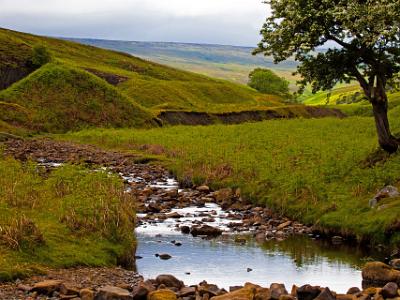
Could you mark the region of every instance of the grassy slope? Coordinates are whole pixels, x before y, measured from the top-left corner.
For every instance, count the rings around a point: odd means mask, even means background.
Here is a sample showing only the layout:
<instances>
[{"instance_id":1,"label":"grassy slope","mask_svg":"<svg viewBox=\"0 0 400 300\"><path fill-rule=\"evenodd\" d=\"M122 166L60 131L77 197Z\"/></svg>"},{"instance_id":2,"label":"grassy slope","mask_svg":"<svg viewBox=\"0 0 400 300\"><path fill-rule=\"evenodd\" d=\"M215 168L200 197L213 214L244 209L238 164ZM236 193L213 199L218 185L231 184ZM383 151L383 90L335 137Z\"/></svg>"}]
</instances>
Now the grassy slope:
<instances>
[{"instance_id":1,"label":"grassy slope","mask_svg":"<svg viewBox=\"0 0 400 300\"><path fill-rule=\"evenodd\" d=\"M64 132L69 130L83 128L88 126L111 127L124 127L143 126L150 123L152 115L144 110L112 86L107 84L101 79L87 72L61 64L52 63L44 66L4 91L0 93L0 101L13 103L24 107L27 113L1 106L3 112L1 117L3 121L37 131L52 132Z\"/></svg>"},{"instance_id":2,"label":"grassy slope","mask_svg":"<svg viewBox=\"0 0 400 300\"><path fill-rule=\"evenodd\" d=\"M400 219L400 199L396 198L382 201L385 206L378 210L369 208L368 203L377 191L388 184L399 185L400 177L400 155L395 155L373 167L366 167L364 161L377 147L373 118L367 117L352 117L344 119L286 120L228 126L219 125L207 127L180 127L146 130L101 130L85 131L63 137L81 142L98 144L112 148L139 149L140 144L161 145L165 156L170 158L170 168L176 172L180 178L191 177L197 183L205 182L217 187L228 185L240 188L245 197L267 204L288 215L309 223L313 223L337 230L354 233L360 238L370 237L377 242L390 240L394 243L400 243L400 234L396 231L390 233L390 227ZM398 106L390 112L394 131L400 131L400 110Z\"/></svg>"},{"instance_id":3,"label":"grassy slope","mask_svg":"<svg viewBox=\"0 0 400 300\"><path fill-rule=\"evenodd\" d=\"M45 45L50 50L57 61L72 67L97 70L103 72L127 77L128 81L117 87L128 97L146 107L153 108L162 105L176 109L186 109L192 111L203 111L210 108L210 103L219 104L246 105L248 110L254 105L262 105L268 106L281 104L277 101L271 102L271 97L266 97L249 88L226 81L214 79L201 75L176 69L134 57L127 54L83 45L63 40L41 37L0 29L0 43L8 43L14 46L23 44L25 48L40 43ZM275 98L272 100L280 100Z\"/></svg>"},{"instance_id":4,"label":"grassy slope","mask_svg":"<svg viewBox=\"0 0 400 300\"><path fill-rule=\"evenodd\" d=\"M69 166L64 167L44 177L39 174L37 166L33 164L23 166L18 162L0 157L0 281L7 280L43 271L47 267L70 267L80 265L116 265L119 258L123 259L131 249L135 248L135 241L132 233L134 228L133 215L133 202L124 192L122 181L103 172L89 172L81 168Z\"/></svg>"}]
</instances>

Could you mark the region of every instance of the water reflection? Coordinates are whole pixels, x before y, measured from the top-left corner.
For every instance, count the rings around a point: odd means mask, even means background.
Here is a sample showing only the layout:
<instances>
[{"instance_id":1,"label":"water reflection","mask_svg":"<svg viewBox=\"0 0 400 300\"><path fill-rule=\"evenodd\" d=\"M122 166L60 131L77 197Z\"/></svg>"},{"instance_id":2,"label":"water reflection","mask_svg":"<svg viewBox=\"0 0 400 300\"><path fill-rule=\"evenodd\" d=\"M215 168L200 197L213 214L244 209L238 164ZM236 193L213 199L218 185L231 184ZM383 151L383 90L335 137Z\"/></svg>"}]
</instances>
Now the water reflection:
<instances>
[{"instance_id":1,"label":"water reflection","mask_svg":"<svg viewBox=\"0 0 400 300\"><path fill-rule=\"evenodd\" d=\"M144 258L137 261L138 271L147 278L152 278L162 273L172 274L184 280L186 284L196 284L204 280L226 288L235 285L242 285L247 281L265 286L273 282L282 282L290 289L292 284L300 285L309 284L327 286L338 292L346 292L348 288L354 286L361 287L361 273L360 268L364 262L365 254L360 249L343 246L334 246L322 242L314 241L306 237L294 237L282 242L269 242L259 245L254 240L250 240L244 245L236 243L233 236L227 236L214 240L206 240L181 235L176 233L159 237L146 233L138 233L139 246L138 255ZM173 256L172 260L163 261L155 257L155 253L167 253ZM183 245L179 248L170 242L178 239ZM249 267L252 271L248 272Z\"/></svg>"}]
</instances>

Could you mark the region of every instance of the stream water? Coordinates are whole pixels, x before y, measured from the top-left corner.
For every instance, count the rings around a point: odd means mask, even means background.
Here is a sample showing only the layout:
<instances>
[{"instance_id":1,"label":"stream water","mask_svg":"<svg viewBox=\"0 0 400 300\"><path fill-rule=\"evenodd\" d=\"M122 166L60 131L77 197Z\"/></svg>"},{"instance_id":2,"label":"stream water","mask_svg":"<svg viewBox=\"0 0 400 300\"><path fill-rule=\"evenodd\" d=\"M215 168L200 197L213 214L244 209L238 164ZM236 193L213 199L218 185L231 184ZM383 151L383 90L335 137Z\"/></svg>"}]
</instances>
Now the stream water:
<instances>
[{"instance_id":1,"label":"stream water","mask_svg":"<svg viewBox=\"0 0 400 300\"><path fill-rule=\"evenodd\" d=\"M168 219L163 222L145 222L136 229L138 244L137 254L140 259L137 260L137 271L147 279L154 278L160 274L171 274L181 279L188 285L197 284L204 280L227 289L231 286L242 285L249 282L266 286L274 282L284 283L289 290L293 284L300 286L304 284L327 286L335 291L345 293L351 286L361 287L361 268L369 259L382 259L379 253L367 253L357 248L344 245L334 245L329 242L312 239L308 236L294 236L281 242L271 241L260 243L255 241L251 234L245 235L238 239L237 235L227 233L216 239L208 239L181 234L177 227L183 225L190 225L193 221L201 219L201 215L208 213L214 216L215 222L207 224L226 229L226 224L232 221L224 219L225 213L217 204L208 203L204 208L191 207L171 210L185 216L179 219ZM155 185L167 189L177 185L171 178L168 182L160 182ZM162 260L154 254L167 253L173 257L168 260ZM182 245L177 247L174 242L179 241Z\"/></svg>"}]
</instances>

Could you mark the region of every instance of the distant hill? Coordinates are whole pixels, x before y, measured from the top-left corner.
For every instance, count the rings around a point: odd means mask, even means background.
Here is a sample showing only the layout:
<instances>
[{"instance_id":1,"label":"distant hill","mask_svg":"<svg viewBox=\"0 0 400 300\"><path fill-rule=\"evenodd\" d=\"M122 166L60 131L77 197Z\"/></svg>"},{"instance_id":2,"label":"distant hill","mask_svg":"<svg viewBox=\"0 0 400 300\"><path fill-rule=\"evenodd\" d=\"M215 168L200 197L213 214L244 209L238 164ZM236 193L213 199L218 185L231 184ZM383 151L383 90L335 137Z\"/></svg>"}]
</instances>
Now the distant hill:
<instances>
[{"instance_id":1,"label":"distant hill","mask_svg":"<svg viewBox=\"0 0 400 300\"><path fill-rule=\"evenodd\" d=\"M272 69L283 76L294 81L294 78L291 73L296 69L297 63L293 60L288 60L277 65L273 63L272 58L261 55L256 56L252 55L253 48L249 47L232 46L224 45L198 44L163 42L148 42L107 40L95 39L77 39L71 38L70 40L90 45L129 53L133 55L175 67L199 73L240 83L247 83L249 72L257 67L263 67Z\"/></svg>"},{"instance_id":2,"label":"distant hill","mask_svg":"<svg viewBox=\"0 0 400 300\"><path fill-rule=\"evenodd\" d=\"M261 94L254 90L245 86L173 68L138 58L125 53L107 50L59 39L37 36L0 28L0 129L6 129L12 126L19 129L23 128L36 131L57 132L80 129L84 127L139 127L156 125L158 121L156 117L160 112L169 110L178 111L217 113L246 110L254 110L284 105L278 96ZM32 47L38 44L44 45L50 52L53 58L52 62L38 69L32 66Z\"/></svg>"}]
</instances>

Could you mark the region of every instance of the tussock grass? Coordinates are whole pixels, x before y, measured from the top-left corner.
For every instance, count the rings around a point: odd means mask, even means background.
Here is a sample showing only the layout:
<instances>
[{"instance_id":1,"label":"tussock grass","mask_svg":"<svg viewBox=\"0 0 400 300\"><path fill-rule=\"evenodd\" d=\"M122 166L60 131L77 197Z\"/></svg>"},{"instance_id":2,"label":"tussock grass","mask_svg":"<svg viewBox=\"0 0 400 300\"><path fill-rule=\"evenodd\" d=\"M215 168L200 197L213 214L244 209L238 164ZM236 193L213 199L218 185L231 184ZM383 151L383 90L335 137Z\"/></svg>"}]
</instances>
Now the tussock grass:
<instances>
[{"instance_id":1,"label":"tussock grass","mask_svg":"<svg viewBox=\"0 0 400 300\"><path fill-rule=\"evenodd\" d=\"M0 280L8 280L18 276L25 276L44 267L70 267L78 265L107 265L116 264L122 260L129 261L134 254L135 243L133 234L134 228L134 199L124 192L123 184L119 178L102 171L96 172L76 166L64 166L48 174L43 172L42 168L32 163L23 164L10 158L0 158Z\"/></svg>"},{"instance_id":2,"label":"tussock grass","mask_svg":"<svg viewBox=\"0 0 400 300\"><path fill-rule=\"evenodd\" d=\"M376 136L373 119L366 117L351 117L340 120L328 118L320 119L277 120L237 125L217 125L205 127L190 127L180 126L162 129L142 130L90 130L64 136L66 138L85 143L92 143L111 148L142 150L140 145L154 145L146 149L155 149L158 144L163 150L160 154L169 159L167 165L183 180L190 179L198 184L205 183L217 188L225 186L229 186L240 189L244 197L255 202L264 203L282 213L310 224L315 224L347 234L355 234L359 239L370 238L376 242L399 242L399 233L391 229L400 218L400 199L396 198L383 200L379 210L369 208L368 202L378 190L389 184L400 186L400 158L397 154L371 165L365 162L370 153L377 150ZM390 112L394 130L400 130L399 111L396 107Z\"/></svg>"}]
</instances>

